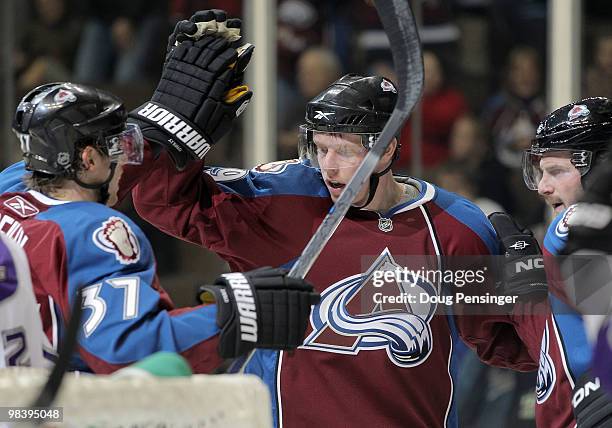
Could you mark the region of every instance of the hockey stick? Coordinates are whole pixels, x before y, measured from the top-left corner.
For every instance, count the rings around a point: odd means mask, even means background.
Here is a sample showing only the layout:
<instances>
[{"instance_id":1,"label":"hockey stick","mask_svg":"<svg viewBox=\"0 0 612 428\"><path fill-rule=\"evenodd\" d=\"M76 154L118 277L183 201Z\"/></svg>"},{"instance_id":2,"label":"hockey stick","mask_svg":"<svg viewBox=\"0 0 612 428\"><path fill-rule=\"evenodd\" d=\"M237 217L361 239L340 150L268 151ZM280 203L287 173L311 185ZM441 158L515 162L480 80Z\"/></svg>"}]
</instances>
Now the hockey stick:
<instances>
[{"instance_id":1,"label":"hockey stick","mask_svg":"<svg viewBox=\"0 0 612 428\"><path fill-rule=\"evenodd\" d=\"M72 309L72 313L66 329L66 333L58 351L58 358L43 388L34 402L31 407L38 407L47 408L51 406L56 397L63 380L65 374L69 368L70 364L70 359L76 347L78 334L82 316L83 309L82 304L82 289L79 287L73 302Z\"/></svg>"},{"instance_id":2,"label":"hockey stick","mask_svg":"<svg viewBox=\"0 0 612 428\"><path fill-rule=\"evenodd\" d=\"M413 15L407 0L375 0L375 5L381 21L388 36L397 75L398 96L396 105L378 140L371 149L344 190L304 249L298 260L293 266L288 274L292 277L304 278L337 228L354 201L356 196L364 184L369 178L383 154L410 114L420 97L423 85L423 64L420 43Z\"/></svg>"}]
</instances>

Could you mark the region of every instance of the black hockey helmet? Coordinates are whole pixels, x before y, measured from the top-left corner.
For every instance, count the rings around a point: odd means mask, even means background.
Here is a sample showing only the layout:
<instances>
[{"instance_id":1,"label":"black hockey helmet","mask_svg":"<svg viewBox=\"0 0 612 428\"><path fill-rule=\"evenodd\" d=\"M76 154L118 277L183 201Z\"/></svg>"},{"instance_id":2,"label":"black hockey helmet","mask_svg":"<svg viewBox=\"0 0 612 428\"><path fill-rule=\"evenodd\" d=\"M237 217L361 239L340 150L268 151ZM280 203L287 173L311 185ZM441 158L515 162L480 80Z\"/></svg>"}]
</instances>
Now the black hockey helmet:
<instances>
[{"instance_id":1,"label":"black hockey helmet","mask_svg":"<svg viewBox=\"0 0 612 428\"><path fill-rule=\"evenodd\" d=\"M360 135L363 147L367 150L371 148L390 117L397 99L397 90L392 82L382 76L362 76L355 74L348 74L333 83L325 90L314 98L307 104L304 124L300 126L299 141L299 153L302 160L308 159L316 165L316 148L313 144L313 136L315 132L332 133L347 133Z\"/></svg>"},{"instance_id":2,"label":"black hockey helmet","mask_svg":"<svg viewBox=\"0 0 612 428\"><path fill-rule=\"evenodd\" d=\"M612 100L604 97L593 97L584 99L564 106L554 111L543 119L537 129L531 148L524 153L523 162L523 173L525 182L530 189L535 190L540 179L539 162L542 156L551 152L567 156L583 177L608 153L608 146L612 140Z\"/></svg>"},{"instance_id":3,"label":"black hockey helmet","mask_svg":"<svg viewBox=\"0 0 612 428\"><path fill-rule=\"evenodd\" d=\"M393 83L381 76L361 76L354 74L347 74L335 82L308 103L305 116L306 126L313 130L362 134L373 133L380 133L391 115L397 99L397 91Z\"/></svg>"},{"instance_id":4,"label":"black hockey helmet","mask_svg":"<svg viewBox=\"0 0 612 428\"><path fill-rule=\"evenodd\" d=\"M299 141L299 149L300 159L307 165L319 168L317 149L314 136L318 133L333 134L355 134L361 137L361 151L362 155L373 146L392 114L397 100L397 90L394 84L386 78L379 76L362 76L355 74L347 74L332 84L307 104L304 124L300 126ZM370 177L370 184L369 195L366 202L361 207L368 205L373 198L377 188L379 178L390 170L392 164L399 156L400 143L397 143L392 161L381 172L374 172ZM354 166L356 161L360 161L360 156L355 156L352 150L345 149L341 155L336 157L334 167L342 167L343 162L346 166Z\"/></svg>"},{"instance_id":5,"label":"black hockey helmet","mask_svg":"<svg viewBox=\"0 0 612 428\"><path fill-rule=\"evenodd\" d=\"M74 176L74 162L77 155L77 143L82 142L95 145L115 161L118 155L129 158L138 157L138 149L142 161L142 135L136 125L126 125L127 112L121 100L112 94L85 85L70 83L52 83L40 86L29 92L21 101L17 108L12 125L14 131L19 138L27 170L40 172L51 175L59 175Z\"/></svg>"}]
</instances>

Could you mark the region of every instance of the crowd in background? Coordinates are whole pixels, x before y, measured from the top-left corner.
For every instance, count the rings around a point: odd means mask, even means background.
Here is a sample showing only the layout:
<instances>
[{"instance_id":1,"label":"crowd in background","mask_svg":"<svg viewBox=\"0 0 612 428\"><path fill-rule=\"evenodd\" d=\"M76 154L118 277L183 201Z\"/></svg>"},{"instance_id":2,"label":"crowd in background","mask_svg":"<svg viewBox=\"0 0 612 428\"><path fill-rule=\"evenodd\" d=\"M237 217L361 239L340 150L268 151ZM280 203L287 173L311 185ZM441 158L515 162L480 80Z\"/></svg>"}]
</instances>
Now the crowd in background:
<instances>
[{"instance_id":1,"label":"crowd in background","mask_svg":"<svg viewBox=\"0 0 612 428\"><path fill-rule=\"evenodd\" d=\"M421 102L422 120L420 124L424 178L476 202L485 213L503 210L512 214L523 224L543 233L546 213L542 202L522 183L521 154L534 137L537 125L547 112L545 97L547 14L547 0L423 0L421 36L424 48L425 86ZM160 74L168 35L175 23L200 9L221 8L237 18L243 15L243 0L32 0L17 3L17 30L13 64L17 98L44 82L67 80L90 83L121 95L129 107L136 107L150 94ZM387 42L372 4L363 0L278 0L277 16L278 62L278 158L295 157L298 125L302 123L305 103L345 73L379 74L396 81ZM612 32L609 28L610 13L604 0L584 2L585 21L583 38L583 96L612 96ZM533 391L534 380L487 370L467 359L466 370L471 370L471 377L491 385L476 402L464 399L466 426L504 426L498 412L487 411L483 403L504 399L505 407L522 410L524 401L519 391ZM177 251L179 243L142 224L157 250L163 282L172 290L173 279L185 283L188 270L200 282L213 278L225 268L216 256L190 246ZM211 164L241 166L241 129L238 125L235 132L211 152ZM409 120L401 134L402 153L394 170L410 175L412 126ZM176 299L180 303L191 303L190 296ZM205 270L193 274L195 263ZM512 397L502 394L514 390ZM507 426L521 426L515 421Z\"/></svg>"}]
</instances>

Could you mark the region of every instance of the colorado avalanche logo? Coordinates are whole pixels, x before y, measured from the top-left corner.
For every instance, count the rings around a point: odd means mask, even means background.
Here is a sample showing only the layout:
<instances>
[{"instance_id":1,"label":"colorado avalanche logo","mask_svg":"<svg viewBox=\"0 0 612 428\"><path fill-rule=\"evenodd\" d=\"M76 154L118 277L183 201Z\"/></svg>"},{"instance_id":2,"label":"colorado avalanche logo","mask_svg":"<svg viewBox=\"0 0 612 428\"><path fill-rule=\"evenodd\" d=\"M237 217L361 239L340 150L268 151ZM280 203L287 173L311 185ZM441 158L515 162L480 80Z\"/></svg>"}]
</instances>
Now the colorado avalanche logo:
<instances>
[{"instance_id":1,"label":"colorado avalanche logo","mask_svg":"<svg viewBox=\"0 0 612 428\"><path fill-rule=\"evenodd\" d=\"M433 342L430 321L436 309L436 303L414 304L407 303L391 305L375 304L371 298L369 308L367 294L364 290L371 282L375 271L392 271L400 267L393 258L388 249L385 249L365 274L359 274L344 279L332 285L322 293L320 304L314 308L311 317L313 331L305 340L302 348L329 352L355 355L362 351L367 351L384 349L392 363L400 367L414 367L424 362L431 353ZM390 284L395 290L383 293L387 295L398 295L402 293L436 295L438 291L434 285L420 278L412 277L413 281Z\"/></svg>"},{"instance_id":2,"label":"colorado avalanche logo","mask_svg":"<svg viewBox=\"0 0 612 428\"><path fill-rule=\"evenodd\" d=\"M381 89L385 92L390 92L397 93L397 91L394 85L389 81L385 79L382 79L381 84Z\"/></svg>"},{"instance_id":3,"label":"colorado avalanche logo","mask_svg":"<svg viewBox=\"0 0 612 428\"><path fill-rule=\"evenodd\" d=\"M102 226L95 230L92 237L93 241L96 246L104 251L114 254L117 261L125 265L139 262L140 254L139 242L128 224L121 218L112 216L107 220L102 223Z\"/></svg>"},{"instance_id":4,"label":"colorado avalanche logo","mask_svg":"<svg viewBox=\"0 0 612 428\"><path fill-rule=\"evenodd\" d=\"M590 113L589 109L584 105L575 105L568 113L568 119L569 121L573 121L579 118L583 117L587 117Z\"/></svg>"},{"instance_id":5,"label":"colorado avalanche logo","mask_svg":"<svg viewBox=\"0 0 612 428\"><path fill-rule=\"evenodd\" d=\"M554 364L549 354L549 331L548 322L547 320L544 332L541 347L539 365L537 377L536 394L537 403L540 404L544 403L548 398L554 388L556 377Z\"/></svg>"},{"instance_id":6,"label":"colorado avalanche logo","mask_svg":"<svg viewBox=\"0 0 612 428\"><path fill-rule=\"evenodd\" d=\"M62 104L68 102L72 102L76 101L76 97L73 93L69 91L64 89L60 89L54 96L54 102L58 104Z\"/></svg>"}]
</instances>

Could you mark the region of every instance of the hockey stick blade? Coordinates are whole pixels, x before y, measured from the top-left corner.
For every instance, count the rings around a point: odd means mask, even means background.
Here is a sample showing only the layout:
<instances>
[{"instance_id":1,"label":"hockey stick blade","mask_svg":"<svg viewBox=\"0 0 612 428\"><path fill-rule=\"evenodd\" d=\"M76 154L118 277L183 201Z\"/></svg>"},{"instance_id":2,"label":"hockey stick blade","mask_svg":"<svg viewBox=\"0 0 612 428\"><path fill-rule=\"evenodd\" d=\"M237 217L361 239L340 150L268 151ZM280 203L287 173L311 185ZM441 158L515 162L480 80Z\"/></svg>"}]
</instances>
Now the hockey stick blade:
<instances>
[{"instance_id":1,"label":"hockey stick blade","mask_svg":"<svg viewBox=\"0 0 612 428\"><path fill-rule=\"evenodd\" d=\"M35 407L48 408L54 402L63 380L65 374L69 368L71 356L76 348L78 334L83 312L82 301L82 289L79 287L73 302L71 316L67 326L65 335L58 352L58 358L43 388L31 407Z\"/></svg>"},{"instance_id":2,"label":"hockey stick blade","mask_svg":"<svg viewBox=\"0 0 612 428\"><path fill-rule=\"evenodd\" d=\"M407 0L375 0L376 8L385 31L388 35L397 76L398 98L394 109L379 138L364 159L362 163L344 190L304 249L301 255L289 272L289 277L304 278L337 228L355 199L357 194L373 172L377 164L394 137L398 134L403 124L410 114L420 97L423 85L423 64L420 43L413 15Z\"/></svg>"}]
</instances>

